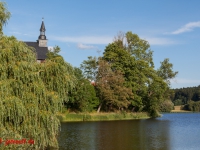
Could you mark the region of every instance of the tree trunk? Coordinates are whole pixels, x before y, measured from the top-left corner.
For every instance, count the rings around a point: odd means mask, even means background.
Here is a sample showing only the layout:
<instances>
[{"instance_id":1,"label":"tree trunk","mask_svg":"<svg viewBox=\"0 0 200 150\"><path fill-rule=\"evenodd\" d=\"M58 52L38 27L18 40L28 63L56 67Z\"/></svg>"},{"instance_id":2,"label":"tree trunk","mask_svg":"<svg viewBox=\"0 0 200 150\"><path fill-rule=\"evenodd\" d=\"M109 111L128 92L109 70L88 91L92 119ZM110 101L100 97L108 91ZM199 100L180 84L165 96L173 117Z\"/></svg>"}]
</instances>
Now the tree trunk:
<instances>
[{"instance_id":1,"label":"tree trunk","mask_svg":"<svg viewBox=\"0 0 200 150\"><path fill-rule=\"evenodd\" d=\"M98 108L97 113L99 113L102 106L102 103L101 103Z\"/></svg>"},{"instance_id":2,"label":"tree trunk","mask_svg":"<svg viewBox=\"0 0 200 150\"><path fill-rule=\"evenodd\" d=\"M131 111L134 112L135 108L134 106Z\"/></svg>"}]
</instances>

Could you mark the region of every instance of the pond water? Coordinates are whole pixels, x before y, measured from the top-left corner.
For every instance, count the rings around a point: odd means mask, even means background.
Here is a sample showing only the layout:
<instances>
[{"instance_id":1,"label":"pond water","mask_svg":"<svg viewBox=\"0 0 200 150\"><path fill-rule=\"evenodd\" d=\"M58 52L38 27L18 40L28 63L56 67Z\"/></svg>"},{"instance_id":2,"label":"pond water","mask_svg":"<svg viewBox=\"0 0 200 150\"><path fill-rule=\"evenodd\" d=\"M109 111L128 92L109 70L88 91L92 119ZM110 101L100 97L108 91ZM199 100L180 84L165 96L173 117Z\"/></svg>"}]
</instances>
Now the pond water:
<instances>
[{"instance_id":1,"label":"pond water","mask_svg":"<svg viewBox=\"0 0 200 150\"><path fill-rule=\"evenodd\" d=\"M62 123L61 128L61 132L58 139L60 148L62 150L200 150L200 113L167 113L162 115L162 117L154 119L131 120L127 121L111 121L89 122L74 122Z\"/></svg>"}]
</instances>

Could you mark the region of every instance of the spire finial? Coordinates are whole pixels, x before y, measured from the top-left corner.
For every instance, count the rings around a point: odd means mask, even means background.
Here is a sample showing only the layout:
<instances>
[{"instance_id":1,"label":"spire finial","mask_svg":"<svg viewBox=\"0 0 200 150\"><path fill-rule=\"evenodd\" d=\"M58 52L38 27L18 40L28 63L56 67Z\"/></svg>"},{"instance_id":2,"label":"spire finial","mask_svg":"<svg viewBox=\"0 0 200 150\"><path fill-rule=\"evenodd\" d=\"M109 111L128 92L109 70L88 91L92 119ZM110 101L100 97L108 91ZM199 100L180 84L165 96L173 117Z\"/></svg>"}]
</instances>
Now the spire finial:
<instances>
[{"instance_id":1,"label":"spire finial","mask_svg":"<svg viewBox=\"0 0 200 150\"><path fill-rule=\"evenodd\" d=\"M43 16L42 19L42 23L40 29L40 35L38 39L46 40L45 31L46 31L43 19L45 18Z\"/></svg>"},{"instance_id":2,"label":"spire finial","mask_svg":"<svg viewBox=\"0 0 200 150\"><path fill-rule=\"evenodd\" d=\"M44 17L42 17L42 21L44 21Z\"/></svg>"}]
</instances>

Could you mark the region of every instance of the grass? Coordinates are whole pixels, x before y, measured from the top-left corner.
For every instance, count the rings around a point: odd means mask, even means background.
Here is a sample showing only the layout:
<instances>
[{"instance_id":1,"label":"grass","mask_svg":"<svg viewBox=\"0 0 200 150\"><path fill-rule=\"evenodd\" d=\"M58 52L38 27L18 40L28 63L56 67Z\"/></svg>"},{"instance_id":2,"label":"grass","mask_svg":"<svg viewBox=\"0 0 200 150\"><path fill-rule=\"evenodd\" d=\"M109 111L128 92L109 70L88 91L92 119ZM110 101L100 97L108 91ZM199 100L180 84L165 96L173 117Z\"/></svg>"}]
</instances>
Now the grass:
<instances>
[{"instance_id":1,"label":"grass","mask_svg":"<svg viewBox=\"0 0 200 150\"><path fill-rule=\"evenodd\" d=\"M193 111L184 110L182 109L182 105L178 105L180 106L174 106L174 110L171 110L171 113L182 113L191 112Z\"/></svg>"},{"instance_id":2,"label":"grass","mask_svg":"<svg viewBox=\"0 0 200 150\"><path fill-rule=\"evenodd\" d=\"M142 119L149 118L148 114L144 112L134 113L103 113L70 113L67 112L63 113L58 115L58 116L61 122L66 122L83 121L103 121L120 120L125 120Z\"/></svg>"}]
</instances>

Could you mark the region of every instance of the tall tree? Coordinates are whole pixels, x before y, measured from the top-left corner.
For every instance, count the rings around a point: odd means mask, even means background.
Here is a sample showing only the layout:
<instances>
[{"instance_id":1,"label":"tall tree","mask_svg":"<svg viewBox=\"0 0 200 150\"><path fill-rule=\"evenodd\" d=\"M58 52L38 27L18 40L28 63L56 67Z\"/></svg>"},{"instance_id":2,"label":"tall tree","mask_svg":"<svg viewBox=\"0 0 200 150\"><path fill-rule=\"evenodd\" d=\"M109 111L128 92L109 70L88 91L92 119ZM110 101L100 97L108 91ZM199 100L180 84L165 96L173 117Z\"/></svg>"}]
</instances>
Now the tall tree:
<instances>
[{"instance_id":1,"label":"tall tree","mask_svg":"<svg viewBox=\"0 0 200 150\"><path fill-rule=\"evenodd\" d=\"M56 57L51 60L47 60L41 64L36 62L36 55L33 49L29 47L23 42L19 41L14 37L0 36L0 138L5 141L10 139L21 140L19 139L33 140L35 144L11 144L6 146L7 149L44 149L50 146L58 147L57 137L60 123L56 116L57 112L61 110L63 102L68 99L68 92L74 85L73 70L69 64L64 62L63 57ZM1 11L0 16L0 23L1 29L9 15L2 2L0 2ZM5 148L3 144L1 148Z\"/></svg>"},{"instance_id":2,"label":"tall tree","mask_svg":"<svg viewBox=\"0 0 200 150\"><path fill-rule=\"evenodd\" d=\"M71 87L73 87L74 82L71 77L71 73L69 72L67 64L61 62L61 60L57 62L48 60L44 63L40 64L36 62L36 57L34 52L22 42L17 41L14 37L6 37L2 36L0 40L1 49L0 50L0 71L1 69L0 78L0 126L0 136L3 140L10 139L33 139L35 142L34 146L29 144L15 145L9 145L10 148L15 149L19 148L24 149L38 149L50 146L58 147L56 136L58 135L59 121L56 116L57 112L61 110L63 101L68 98L68 92Z\"/></svg>"},{"instance_id":3,"label":"tall tree","mask_svg":"<svg viewBox=\"0 0 200 150\"><path fill-rule=\"evenodd\" d=\"M132 56L128 50L127 51L126 47L122 47L122 45L119 41L109 44L106 48L103 57L103 59L110 63L112 70L120 70L124 75L126 83L125 83L127 87L131 87L134 95L134 99L131 100L132 105L138 109L142 109L143 106L142 101L142 97L143 97L146 90L147 90L146 87L145 83L147 82L147 78L145 74L147 73L148 69L148 64L145 62L140 60L136 60L136 58Z\"/></svg>"},{"instance_id":4,"label":"tall tree","mask_svg":"<svg viewBox=\"0 0 200 150\"><path fill-rule=\"evenodd\" d=\"M160 68L157 69L157 73L159 77L160 77L164 80L167 85L166 89L164 93L164 99L166 102L162 104L169 104L167 103L170 99L170 95L174 94L173 93L173 92L170 88L170 80L174 78L175 78L178 73L177 71L173 71L173 64L169 62L169 60L167 57L162 63L161 61L161 65Z\"/></svg>"},{"instance_id":5,"label":"tall tree","mask_svg":"<svg viewBox=\"0 0 200 150\"><path fill-rule=\"evenodd\" d=\"M144 98L143 97L144 111L145 109L149 113L151 117L158 117L159 115L160 103L162 103L165 99L165 93L167 89L167 85L161 77L157 76L157 74L155 70L152 70L148 76L148 80L149 79L147 83L147 91Z\"/></svg>"},{"instance_id":6,"label":"tall tree","mask_svg":"<svg viewBox=\"0 0 200 150\"><path fill-rule=\"evenodd\" d=\"M100 104L98 109L97 112L99 112L103 104L108 110L114 109L118 109L120 110L128 107L130 103L129 99L133 98L133 94L131 89L124 86L125 81L123 75L120 71L114 71L112 70L110 65L106 61L102 60L99 60L98 65L99 63L98 73L97 77L96 86L98 93L100 101Z\"/></svg>"},{"instance_id":7,"label":"tall tree","mask_svg":"<svg viewBox=\"0 0 200 150\"><path fill-rule=\"evenodd\" d=\"M127 87L131 87L135 98L131 100L132 106L140 110L144 110L149 111L150 115L154 117L158 116L159 103L164 99L164 94L167 89L167 85L162 77L158 75L157 71L154 69L153 56L153 52L150 48L150 46L148 42L139 38L138 35L134 34L131 32L127 32L125 38L118 36L120 38L115 38L115 41L107 46L104 53L103 59L110 63L112 70L120 70L124 75Z\"/></svg>"}]
</instances>

